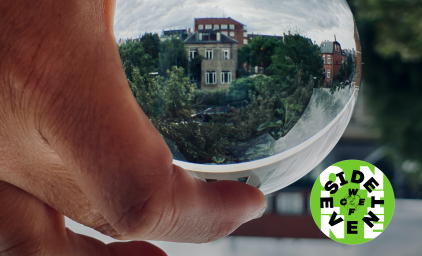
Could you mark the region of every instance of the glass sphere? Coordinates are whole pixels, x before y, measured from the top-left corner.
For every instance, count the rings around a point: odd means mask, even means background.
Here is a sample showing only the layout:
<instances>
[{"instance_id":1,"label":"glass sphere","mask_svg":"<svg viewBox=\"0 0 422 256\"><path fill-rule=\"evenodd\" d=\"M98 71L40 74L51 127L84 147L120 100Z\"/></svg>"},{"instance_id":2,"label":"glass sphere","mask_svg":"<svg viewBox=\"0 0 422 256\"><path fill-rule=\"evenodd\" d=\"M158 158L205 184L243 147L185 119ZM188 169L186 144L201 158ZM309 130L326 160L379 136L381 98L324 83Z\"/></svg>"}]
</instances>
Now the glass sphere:
<instances>
[{"instance_id":1,"label":"glass sphere","mask_svg":"<svg viewBox=\"0 0 422 256\"><path fill-rule=\"evenodd\" d=\"M173 154L175 164L180 165L196 177L208 182L219 180L236 180L259 188L265 193L270 193L290 184L306 174L324 159L341 137L350 119L360 86L361 55L358 35L350 8L344 0L331 1L329 5L324 1L287 0L265 1L237 0L230 1L216 0L191 1L185 0L117 0L114 30L125 73L134 96L145 113L163 137Z\"/></svg>"}]
</instances>

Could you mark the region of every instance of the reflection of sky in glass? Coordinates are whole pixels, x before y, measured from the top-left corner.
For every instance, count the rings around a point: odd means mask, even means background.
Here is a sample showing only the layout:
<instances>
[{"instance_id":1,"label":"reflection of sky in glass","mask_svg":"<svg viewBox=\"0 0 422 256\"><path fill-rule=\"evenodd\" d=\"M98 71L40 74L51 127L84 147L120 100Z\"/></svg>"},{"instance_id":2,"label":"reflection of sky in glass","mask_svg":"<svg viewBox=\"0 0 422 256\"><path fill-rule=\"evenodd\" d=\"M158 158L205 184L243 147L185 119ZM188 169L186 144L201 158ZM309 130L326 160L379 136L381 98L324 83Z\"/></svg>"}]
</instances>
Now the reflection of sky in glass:
<instances>
[{"instance_id":1,"label":"reflection of sky in glass","mask_svg":"<svg viewBox=\"0 0 422 256\"><path fill-rule=\"evenodd\" d=\"M217 17L230 17L246 25L249 33L258 33L264 35L281 35L285 32L298 30L303 34L319 44L324 40L334 41L334 34L344 50L355 48L353 37L353 18L347 3L343 0L233 0L229 1L223 0L144 0L117 0L115 20L115 38L137 38L146 31L161 34L162 29L177 28L193 28L194 18Z\"/></svg>"}]
</instances>

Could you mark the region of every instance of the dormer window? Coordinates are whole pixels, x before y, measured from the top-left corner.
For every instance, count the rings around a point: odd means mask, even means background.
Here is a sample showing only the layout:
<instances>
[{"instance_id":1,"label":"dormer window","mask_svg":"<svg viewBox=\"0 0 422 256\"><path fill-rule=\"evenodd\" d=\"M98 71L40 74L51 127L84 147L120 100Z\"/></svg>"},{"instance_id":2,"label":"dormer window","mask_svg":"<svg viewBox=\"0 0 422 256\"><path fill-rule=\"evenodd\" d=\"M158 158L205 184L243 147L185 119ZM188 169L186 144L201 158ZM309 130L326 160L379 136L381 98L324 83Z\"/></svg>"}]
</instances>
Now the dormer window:
<instances>
[{"instance_id":1,"label":"dormer window","mask_svg":"<svg viewBox=\"0 0 422 256\"><path fill-rule=\"evenodd\" d=\"M202 41L217 41L217 34L215 33L202 33Z\"/></svg>"}]
</instances>

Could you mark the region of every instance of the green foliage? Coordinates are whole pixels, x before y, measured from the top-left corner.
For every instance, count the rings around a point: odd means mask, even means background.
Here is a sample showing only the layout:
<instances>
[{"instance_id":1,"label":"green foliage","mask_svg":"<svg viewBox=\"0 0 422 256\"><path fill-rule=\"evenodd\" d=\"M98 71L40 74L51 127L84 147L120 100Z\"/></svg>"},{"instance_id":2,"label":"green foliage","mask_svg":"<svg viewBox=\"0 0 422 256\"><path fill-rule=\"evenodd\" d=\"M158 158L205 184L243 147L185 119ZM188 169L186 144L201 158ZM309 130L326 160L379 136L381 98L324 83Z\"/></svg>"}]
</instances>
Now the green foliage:
<instances>
[{"instance_id":1,"label":"green foliage","mask_svg":"<svg viewBox=\"0 0 422 256\"><path fill-rule=\"evenodd\" d=\"M272 63L268 69L268 73L275 76L283 80L290 80L300 72L305 74L306 79L315 77L318 82L324 77L321 71L323 68L323 61L319 54L320 49L318 45L314 45L311 40L298 34L284 36L284 44L277 48L274 55L272 57Z\"/></svg>"},{"instance_id":2,"label":"green foliage","mask_svg":"<svg viewBox=\"0 0 422 256\"><path fill-rule=\"evenodd\" d=\"M161 44L160 38L159 38L158 34L146 33L141 37L140 41L142 46L143 47L146 54L150 55L154 63L154 67L156 68L158 64L158 60Z\"/></svg>"},{"instance_id":3,"label":"green foliage","mask_svg":"<svg viewBox=\"0 0 422 256\"><path fill-rule=\"evenodd\" d=\"M196 78L196 80L199 80L200 82L201 76L201 64L204 57L198 54L196 54L196 56L190 61L189 70L190 75Z\"/></svg>"},{"instance_id":4,"label":"green foliage","mask_svg":"<svg viewBox=\"0 0 422 256\"><path fill-rule=\"evenodd\" d=\"M337 80L338 81L335 81L331 88L330 87L330 91L333 95L334 93L334 92L338 90L343 89L345 85L344 86L344 82L341 82ZM335 80L337 79L333 79Z\"/></svg>"},{"instance_id":5,"label":"green foliage","mask_svg":"<svg viewBox=\"0 0 422 256\"><path fill-rule=\"evenodd\" d=\"M188 161L199 163L231 163L263 157L267 153L269 145L263 137L277 139L289 132L301 116L309 101L315 84L305 60L298 62L294 59L301 54L293 54L288 64L296 72L290 72L287 80L264 75L240 78L232 82L228 89L212 90L195 90L186 75L188 65L191 74L200 77L202 56L198 55L189 63L183 42L174 37L162 43L158 41L156 35L145 34L140 41L128 42L119 47L130 87L136 100L158 130L173 146L173 150L177 149ZM309 41L297 35L292 37L288 46L278 39L266 39L259 37L251 43L248 51L252 52L253 62L247 62L252 65L270 66L276 54L281 54L280 49L296 51L301 47L315 48L311 43L302 44ZM246 152L246 156L238 158L228 148L255 140L261 141ZM156 65L159 72L157 77L150 74ZM310 52L300 48L304 55ZM279 64L285 69L284 63ZM317 55L320 62L321 58Z\"/></svg>"},{"instance_id":6,"label":"green foliage","mask_svg":"<svg viewBox=\"0 0 422 256\"><path fill-rule=\"evenodd\" d=\"M147 116L152 117L161 116L166 114L167 110L167 88L162 77L158 76L156 77L152 77L148 74L142 76L139 71L138 67L134 67L132 74L132 81L129 80L129 85L136 100L143 110Z\"/></svg>"},{"instance_id":7,"label":"green foliage","mask_svg":"<svg viewBox=\"0 0 422 256\"><path fill-rule=\"evenodd\" d=\"M195 99L194 101L196 105L203 105L207 106L220 105L225 104L228 91L227 89L216 89L214 90L195 90Z\"/></svg>"},{"instance_id":8,"label":"green foliage","mask_svg":"<svg viewBox=\"0 0 422 256\"><path fill-rule=\"evenodd\" d=\"M141 75L145 75L148 74L154 70L154 61L150 55L146 53L140 41L130 41L130 40L125 43L118 46L119 53L122 61L124 70L126 75L129 80L132 80L132 74L135 67L136 67Z\"/></svg>"},{"instance_id":9,"label":"green foliage","mask_svg":"<svg viewBox=\"0 0 422 256\"><path fill-rule=\"evenodd\" d=\"M194 96L194 89L193 85L189 81L189 80L185 75L183 68L178 68L174 66L171 71L167 71L167 78L165 81L168 96L167 101L168 111L174 111L178 112L184 109L188 109L192 103Z\"/></svg>"},{"instance_id":10,"label":"green foliage","mask_svg":"<svg viewBox=\"0 0 422 256\"><path fill-rule=\"evenodd\" d=\"M422 42L421 29L422 23L421 19L422 15L422 5L420 1L416 0L373 0L369 1L365 0L355 0L353 2L358 10L356 15L358 19L367 22L372 23L374 27L373 50L383 57L395 57L397 54L401 60L405 62L418 62L422 61Z\"/></svg>"},{"instance_id":11,"label":"green foliage","mask_svg":"<svg viewBox=\"0 0 422 256\"><path fill-rule=\"evenodd\" d=\"M243 46L242 48L238 50L238 61L239 69L244 69L244 63L251 67L258 66L264 67L265 69L269 67L272 63L272 58L277 48L281 47L284 42L274 37L268 38L260 36L259 37L252 39L248 44Z\"/></svg>"},{"instance_id":12,"label":"green foliage","mask_svg":"<svg viewBox=\"0 0 422 256\"><path fill-rule=\"evenodd\" d=\"M387 146L389 154L388 158L396 162L395 170L407 180L405 188L408 193L401 196L411 197L420 196L422 192L422 172L421 168L410 174L399 173L404 160L413 162L420 166L422 162L422 107L422 88L421 84L422 78L422 31L421 26L422 8L420 1L410 0L392 0L386 1L374 0L370 1L360 0L355 0L357 23L362 46L363 70L363 77L366 100L373 116L374 128L379 132L380 142ZM413 186L408 190L408 185Z\"/></svg>"},{"instance_id":13,"label":"green foliage","mask_svg":"<svg viewBox=\"0 0 422 256\"><path fill-rule=\"evenodd\" d=\"M346 72L345 77L348 78L349 78L349 77L352 73L355 67L355 62L354 64L353 58L351 54L349 54L346 59L346 65L345 70Z\"/></svg>"},{"instance_id":14,"label":"green foliage","mask_svg":"<svg viewBox=\"0 0 422 256\"><path fill-rule=\"evenodd\" d=\"M158 71L161 76L167 77L167 70L170 70L174 66L183 68L186 75L189 67L189 63L183 40L177 38L173 36L161 44L161 49L159 55L159 64Z\"/></svg>"},{"instance_id":15,"label":"green foliage","mask_svg":"<svg viewBox=\"0 0 422 256\"><path fill-rule=\"evenodd\" d=\"M302 114L307 105L312 94L314 84L312 79L308 79L308 83L303 82L303 74L299 72L296 76L292 85L281 84L273 78L263 75L259 75L253 78L242 78L235 81L230 88L230 91L238 93L247 92L247 98L248 104L246 108L241 110L234 116L233 121L236 127L243 127L239 132L239 141L246 141L256 138L261 135L268 133L276 139L284 136L287 132L291 130Z\"/></svg>"},{"instance_id":16,"label":"green foliage","mask_svg":"<svg viewBox=\"0 0 422 256\"><path fill-rule=\"evenodd\" d=\"M401 155L405 159L420 160L422 155L422 111L422 101L420 100L422 93L422 88L421 84L422 78L422 62L404 63L400 55L396 54L394 58L386 58L381 54L369 49L376 49L377 45L377 23L362 20L359 27L361 35L362 49L368 49L363 56L364 67L363 78L366 84L368 100L374 117L375 124L380 133L381 139L384 143L388 143L394 150L397 155Z\"/></svg>"}]
</instances>

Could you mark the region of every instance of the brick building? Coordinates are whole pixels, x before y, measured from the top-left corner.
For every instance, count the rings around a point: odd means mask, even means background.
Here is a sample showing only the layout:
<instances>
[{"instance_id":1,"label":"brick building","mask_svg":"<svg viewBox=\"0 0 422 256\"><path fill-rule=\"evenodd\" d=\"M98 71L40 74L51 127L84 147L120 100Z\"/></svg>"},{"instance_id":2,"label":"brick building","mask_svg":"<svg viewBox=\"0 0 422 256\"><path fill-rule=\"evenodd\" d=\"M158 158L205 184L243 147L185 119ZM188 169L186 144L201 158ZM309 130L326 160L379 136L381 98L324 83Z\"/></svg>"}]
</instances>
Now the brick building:
<instances>
[{"instance_id":1,"label":"brick building","mask_svg":"<svg viewBox=\"0 0 422 256\"><path fill-rule=\"evenodd\" d=\"M203 30L212 30L216 32L220 32L223 35L225 35L237 41L238 43L238 48L241 48L243 45L248 43L247 27L243 24L229 17L227 18L195 18L194 23L194 32L198 31L204 33L208 33Z\"/></svg>"},{"instance_id":2,"label":"brick building","mask_svg":"<svg viewBox=\"0 0 422 256\"><path fill-rule=\"evenodd\" d=\"M200 89L216 89L229 87L230 83L236 79L237 59L237 53L238 41L235 40L217 30L209 29L202 29L197 31L184 42L186 46L186 50L190 61L198 54L204 57L201 64L201 77L199 78L190 76L191 81L197 81L200 85Z\"/></svg>"},{"instance_id":3,"label":"brick building","mask_svg":"<svg viewBox=\"0 0 422 256\"><path fill-rule=\"evenodd\" d=\"M335 41L334 42L328 41L326 41L321 43L320 50L320 55L322 56L324 65L325 81L327 83L331 83L333 77L338 74L341 67L344 61L345 56L342 53L341 46L339 42Z\"/></svg>"}]
</instances>

